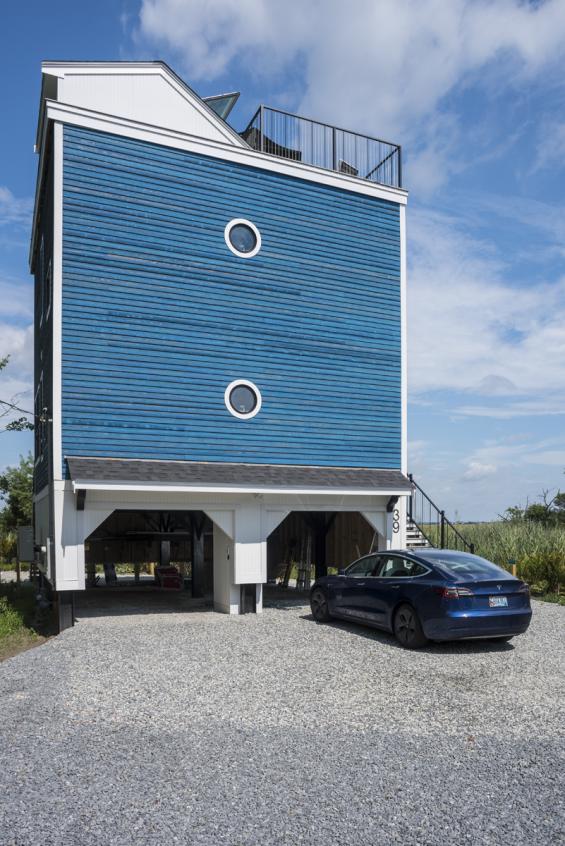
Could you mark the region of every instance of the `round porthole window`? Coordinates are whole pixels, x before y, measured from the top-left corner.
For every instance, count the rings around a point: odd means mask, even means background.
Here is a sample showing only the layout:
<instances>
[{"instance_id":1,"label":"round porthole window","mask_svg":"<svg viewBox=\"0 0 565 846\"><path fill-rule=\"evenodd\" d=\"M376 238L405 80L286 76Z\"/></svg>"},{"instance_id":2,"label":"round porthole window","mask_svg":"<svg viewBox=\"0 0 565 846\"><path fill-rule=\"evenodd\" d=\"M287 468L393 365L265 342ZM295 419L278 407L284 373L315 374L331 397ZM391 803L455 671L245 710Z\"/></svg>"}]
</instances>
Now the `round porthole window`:
<instances>
[{"instance_id":1,"label":"round porthole window","mask_svg":"<svg viewBox=\"0 0 565 846\"><path fill-rule=\"evenodd\" d=\"M261 237L259 231L256 226L249 221L244 219L234 219L227 224L224 234L227 246L236 255L241 257L250 258L257 254L261 247Z\"/></svg>"},{"instance_id":2,"label":"round porthole window","mask_svg":"<svg viewBox=\"0 0 565 846\"><path fill-rule=\"evenodd\" d=\"M261 395L257 386L247 380L238 379L232 382L226 389L224 398L227 409L232 415L241 419L249 419L255 416L259 411L261 407Z\"/></svg>"}]
</instances>

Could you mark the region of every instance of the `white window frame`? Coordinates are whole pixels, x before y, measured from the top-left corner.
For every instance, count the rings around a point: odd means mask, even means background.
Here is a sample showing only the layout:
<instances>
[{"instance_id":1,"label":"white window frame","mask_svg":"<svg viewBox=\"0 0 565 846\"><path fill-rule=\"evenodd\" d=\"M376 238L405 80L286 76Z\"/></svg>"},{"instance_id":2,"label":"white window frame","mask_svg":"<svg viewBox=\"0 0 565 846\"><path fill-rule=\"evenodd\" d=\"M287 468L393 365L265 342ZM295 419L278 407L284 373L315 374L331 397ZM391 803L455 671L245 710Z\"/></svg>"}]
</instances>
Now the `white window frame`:
<instances>
[{"instance_id":1,"label":"white window frame","mask_svg":"<svg viewBox=\"0 0 565 846\"><path fill-rule=\"evenodd\" d=\"M226 407L232 416L243 420L247 420L251 419L257 415L261 409L262 401L261 393L257 386L251 381L244 379L236 379L229 384L226 389L224 395L224 399ZM257 400L255 407L250 413L242 413L233 408L230 401L231 391L240 386L248 387L255 393Z\"/></svg>"},{"instance_id":2,"label":"white window frame","mask_svg":"<svg viewBox=\"0 0 565 846\"><path fill-rule=\"evenodd\" d=\"M252 222L247 219L237 218L227 222L224 233L225 242L232 253L237 256L243 258L252 258L258 253L261 248L261 235L257 227ZM256 236L256 244L253 250L249 252L241 252L236 249L231 242L229 237L231 230L237 225L244 225L250 228Z\"/></svg>"}]
</instances>

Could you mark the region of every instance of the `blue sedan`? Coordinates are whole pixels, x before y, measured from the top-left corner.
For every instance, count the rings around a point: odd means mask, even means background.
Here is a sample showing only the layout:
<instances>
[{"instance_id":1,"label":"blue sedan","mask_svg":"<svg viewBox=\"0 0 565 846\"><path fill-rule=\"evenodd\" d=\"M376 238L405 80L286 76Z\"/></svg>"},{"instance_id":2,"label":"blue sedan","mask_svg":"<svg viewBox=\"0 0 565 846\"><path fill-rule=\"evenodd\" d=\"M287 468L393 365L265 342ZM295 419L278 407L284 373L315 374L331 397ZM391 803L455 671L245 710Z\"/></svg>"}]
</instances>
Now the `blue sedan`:
<instances>
[{"instance_id":1,"label":"blue sedan","mask_svg":"<svg viewBox=\"0 0 565 846\"><path fill-rule=\"evenodd\" d=\"M420 648L430 641L444 641L468 638L486 638L505 641L526 631L531 621L530 593L527 585L490 561L468 553L431 548L421 550L380 552L364 556L336 575L317 579L311 588L310 601L313 617L319 622L325 622L334 617L371 625L393 633L401 645L407 648Z\"/></svg>"}]
</instances>

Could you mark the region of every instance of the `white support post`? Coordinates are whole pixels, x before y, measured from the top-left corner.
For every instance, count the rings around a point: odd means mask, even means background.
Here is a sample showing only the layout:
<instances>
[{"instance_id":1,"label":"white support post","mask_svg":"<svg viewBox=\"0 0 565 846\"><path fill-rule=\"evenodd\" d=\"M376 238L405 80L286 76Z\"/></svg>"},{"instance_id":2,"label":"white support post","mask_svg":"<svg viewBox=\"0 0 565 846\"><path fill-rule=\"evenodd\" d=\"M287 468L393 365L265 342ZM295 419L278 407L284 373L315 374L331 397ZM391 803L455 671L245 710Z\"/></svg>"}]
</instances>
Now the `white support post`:
<instances>
[{"instance_id":1,"label":"white support post","mask_svg":"<svg viewBox=\"0 0 565 846\"><path fill-rule=\"evenodd\" d=\"M206 510L214 525L214 608L225 613L239 613L241 609L241 585L255 585L255 603L257 612L262 612L263 585L267 579L267 535L270 528L280 519L284 519L285 511L281 510L267 516L261 499L255 497L239 502L232 511L222 511Z\"/></svg>"},{"instance_id":2,"label":"white support post","mask_svg":"<svg viewBox=\"0 0 565 846\"><path fill-rule=\"evenodd\" d=\"M233 576L234 566L234 541L214 522L213 533L214 556L213 563L214 593L214 610L230 614L238 614L240 610L240 591L239 586L235 585Z\"/></svg>"}]
</instances>

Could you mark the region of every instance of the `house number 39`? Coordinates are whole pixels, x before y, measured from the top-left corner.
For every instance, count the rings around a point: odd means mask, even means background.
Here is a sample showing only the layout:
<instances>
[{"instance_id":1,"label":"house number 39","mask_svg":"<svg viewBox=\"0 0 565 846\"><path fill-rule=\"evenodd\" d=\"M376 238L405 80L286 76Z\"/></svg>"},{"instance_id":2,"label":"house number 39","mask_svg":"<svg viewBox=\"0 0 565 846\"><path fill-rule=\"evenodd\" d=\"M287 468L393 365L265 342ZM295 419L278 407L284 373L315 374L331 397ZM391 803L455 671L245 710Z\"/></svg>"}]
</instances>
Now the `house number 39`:
<instances>
[{"instance_id":1,"label":"house number 39","mask_svg":"<svg viewBox=\"0 0 565 846\"><path fill-rule=\"evenodd\" d=\"M393 533L397 533L399 532L400 524L400 514L398 509L394 509L393 514L393 518L392 527Z\"/></svg>"}]
</instances>

